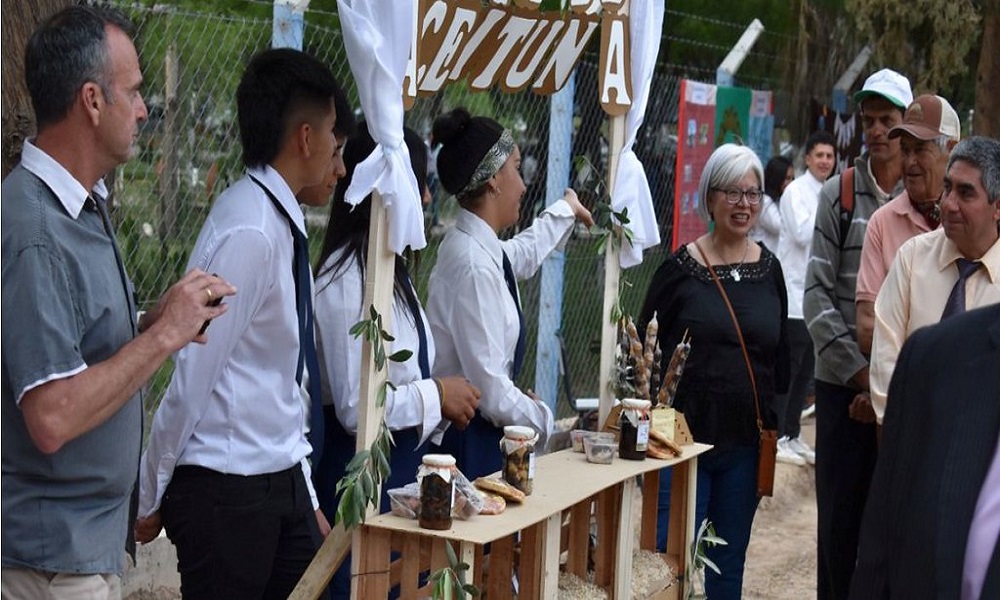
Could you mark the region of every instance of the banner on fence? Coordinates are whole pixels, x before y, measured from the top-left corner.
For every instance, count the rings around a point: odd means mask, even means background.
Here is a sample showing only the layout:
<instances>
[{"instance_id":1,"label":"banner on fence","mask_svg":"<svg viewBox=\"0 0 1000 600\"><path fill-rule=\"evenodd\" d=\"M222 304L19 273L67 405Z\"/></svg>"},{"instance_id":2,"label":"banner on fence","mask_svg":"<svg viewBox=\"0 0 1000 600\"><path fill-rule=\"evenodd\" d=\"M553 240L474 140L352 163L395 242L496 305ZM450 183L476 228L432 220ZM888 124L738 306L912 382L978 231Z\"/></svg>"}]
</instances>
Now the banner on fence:
<instances>
[{"instance_id":1,"label":"banner on fence","mask_svg":"<svg viewBox=\"0 0 1000 600\"><path fill-rule=\"evenodd\" d=\"M707 231L707 226L698 214L699 194L698 185L704 167L713 150L724 143L740 143L752 148L764 164L770 158L774 124L772 92L720 86L686 80L681 82L681 99L678 116L678 146L675 179L673 249L692 241Z\"/></svg>"},{"instance_id":2,"label":"banner on fence","mask_svg":"<svg viewBox=\"0 0 1000 600\"><path fill-rule=\"evenodd\" d=\"M715 146L716 100L717 86L684 79L681 83L681 98L678 117L677 169L675 175L674 223L672 245L674 249L697 238L707 229L698 212L698 184L703 168Z\"/></svg>"}]
</instances>

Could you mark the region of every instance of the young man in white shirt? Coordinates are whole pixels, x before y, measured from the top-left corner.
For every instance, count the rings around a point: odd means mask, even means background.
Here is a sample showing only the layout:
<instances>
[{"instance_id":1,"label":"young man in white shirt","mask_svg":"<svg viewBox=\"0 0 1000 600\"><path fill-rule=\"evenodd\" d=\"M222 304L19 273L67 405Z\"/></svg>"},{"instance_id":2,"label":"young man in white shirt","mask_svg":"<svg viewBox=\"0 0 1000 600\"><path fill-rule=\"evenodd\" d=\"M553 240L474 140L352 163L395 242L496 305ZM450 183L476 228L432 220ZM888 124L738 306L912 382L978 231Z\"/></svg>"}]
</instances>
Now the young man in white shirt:
<instances>
[{"instance_id":1,"label":"young man in white shirt","mask_svg":"<svg viewBox=\"0 0 1000 600\"><path fill-rule=\"evenodd\" d=\"M310 417L323 417L303 399L302 385L308 380L312 407L320 402L311 317L312 286L304 216L295 196L305 187L320 184L331 172L343 176L341 148L347 133L340 124L353 124L345 97L325 64L304 53L284 48L260 52L248 65L237 91L238 113L246 174L216 200L191 254L191 264L227 277L239 290L230 303L227 318L212 326L209 344L177 354L174 377L156 415L142 466L138 532L140 540L150 539L159 528L160 518L176 548L184 598L286 598L314 555L320 537L329 527L318 507L310 481L309 457L323 432ZM307 439L307 424L311 422L317 437Z\"/></svg>"},{"instance_id":2,"label":"young man in white shirt","mask_svg":"<svg viewBox=\"0 0 1000 600\"><path fill-rule=\"evenodd\" d=\"M820 190L832 173L836 160L834 139L827 131L817 131L810 135L805 145L805 160L807 171L788 184L782 195L780 205L782 225L777 254L784 274L788 298L788 321L787 328L791 357L791 375L789 392L777 398L779 440L777 457L779 461L801 465L815 463L815 453L800 437L800 420L810 382L814 375L814 355L812 342L803 317L803 302L806 271L813 234Z\"/></svg>"}]
</instances>

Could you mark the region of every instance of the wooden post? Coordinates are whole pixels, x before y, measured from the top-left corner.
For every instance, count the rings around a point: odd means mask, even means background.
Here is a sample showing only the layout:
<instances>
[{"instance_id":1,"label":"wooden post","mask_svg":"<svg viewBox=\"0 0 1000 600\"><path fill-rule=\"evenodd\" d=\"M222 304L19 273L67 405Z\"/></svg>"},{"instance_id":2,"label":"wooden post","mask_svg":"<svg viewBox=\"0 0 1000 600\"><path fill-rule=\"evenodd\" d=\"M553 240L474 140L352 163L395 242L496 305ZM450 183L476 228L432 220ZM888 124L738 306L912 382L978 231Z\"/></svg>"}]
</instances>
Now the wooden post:
<instances>
[{"instance_id":1,"label":"wooden post","mask_svg":"<svg viewBox=\"0 0 1000 600\"><path fill-rule=\"evenodd\" d=\"M612 309L617 301L621 271L620 264L620 251L610 243L606 245L604 299L601 317L601 346L599 384L600 389L599 426L604 424L613 405L613 399L610 384L615 358L615 347L617 343L617 324L611 321ZM613 189L620 152L624 146L625 130L625 116L610 117L609 124L609 149L608 186L609 190Z\"/></svg>"},{"instance_id":2,"label":"wooden post","mask_svg":"<svg viewBox=\"0 0 1000 600\"><path fill-rule=\"evenodd\" d=\"M371 195L371 215L363 307L364 319L369 317L369 306L373 306L383 319L383 329L391 332L392 300L395 256L388 248L387 242L388 230L388 220L383 200L378 192L373 191ZM377 371L371 343L365 340L362 347L360 384L356 441L356 451L370 448L377 436L385 409L376 406L377 391L387 382L388 364L381 371ZM363 528L356 528L353 534L352 555L352 599L367 598L358 592L363 586L363 579L368 577L362 567L362 561L365 551L363 546L370 541L362 533ZM366 512L367 516L378 514L378 508L369 506ZM380 497L380 489L376 489L376 495Z\"/></svg>"},{"instance_id":3,"label":"wooden post","mask_svg":"<svg viewBox=\"0 0 1000 600\"><path fill-rule=\"evenodd\" d=\"M175 43L170 43L164 62L165 76L165 125L162 143L162 160L159 178L161 202L161 218L159 226L160 239L165 251L167 241L175 236L178 211L179 151L181 137L180 100L179 89L180 73L179 60Z\"/></svg>"}]
</instances>

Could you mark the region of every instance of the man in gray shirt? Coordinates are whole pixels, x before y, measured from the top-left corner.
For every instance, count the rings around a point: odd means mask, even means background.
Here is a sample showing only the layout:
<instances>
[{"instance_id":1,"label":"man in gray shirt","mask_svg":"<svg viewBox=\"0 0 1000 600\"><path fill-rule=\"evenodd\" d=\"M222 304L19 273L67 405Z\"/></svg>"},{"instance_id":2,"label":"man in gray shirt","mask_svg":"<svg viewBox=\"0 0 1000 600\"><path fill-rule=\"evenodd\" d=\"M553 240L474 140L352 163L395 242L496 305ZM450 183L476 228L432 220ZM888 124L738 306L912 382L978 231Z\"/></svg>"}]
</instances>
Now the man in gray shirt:
<instances>
[{"instance_id":1,"label":"man in gray shirt","mask_svg":"<svg viewBox=\"0 0 1000 600\"><path fill-rule=\"evenodd\" d=\"M139 123L148 115L139 90L142 78L128 22L117 13L78 5L51 16L30 38L25 53L25 75L38 125L38 137L25 143L21 162L2 183L2 494L2 598L118 598L131 519L142 432L142 386L172 353L192 341L205 342L202 325L227 310L213 301L236 293L233 285L200 271L189 272L141 319L137 317L132 284L124 270L105 204L106 189L101 177L130 158Z\"/></svg>"}]
</instances>

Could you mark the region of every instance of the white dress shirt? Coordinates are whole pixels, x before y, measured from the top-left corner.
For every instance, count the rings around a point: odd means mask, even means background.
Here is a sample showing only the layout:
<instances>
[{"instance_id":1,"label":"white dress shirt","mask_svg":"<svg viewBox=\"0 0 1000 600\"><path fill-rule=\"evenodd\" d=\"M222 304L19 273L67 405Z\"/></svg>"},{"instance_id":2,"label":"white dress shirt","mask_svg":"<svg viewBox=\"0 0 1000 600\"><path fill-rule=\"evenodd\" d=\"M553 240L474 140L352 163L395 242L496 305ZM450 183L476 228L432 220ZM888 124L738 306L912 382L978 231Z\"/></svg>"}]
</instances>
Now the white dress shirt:
<instances>
[{"instance_id":1,"label":"white dress shirt","mask_svg":"<svg viewBox=\"0 0 1000 600\"><path fill-rule=\"evenodd\" d=\"M779 244L782 225L779 204L766 194L762 197L761 208L756 224L749 234L750 238L756 241L763 243L772 252L777 253Z\"/></svg>"},{"instance_id":2,"label":"white dress shirt","mask_svg":"<svg viewBox=\"0 0 1000 600\"><path fill-rule=\"evenodd\" d=\"M531 227L510 240L502 241L485 221L469 211L461 210L455 226L446 236L439 249L437 261L431 273L427 313L438 351L433 370L436 375L463 375L482 391L479 408L481 415L496 426L515 425L530 426L539 433L538 448L544 448L554 425L553 415L545 403L536 401L519 390L510 377L520 328L517 308L504 278L502 256L507 254L516 278L523 279L533 275L547 256L567 239L575 221L571 207L565 201L559 201L544 210Z\"/></svg>"},{"instance_id":3,"label":"white dress shirt","mask_svg":"<svg viewBox=\"0 0 1000 600\"><path fill-rule=\"evenodd\" d=\"M321 380L324 405L334 404L338 420L348 432L356 434L361 375L362 338L351 335L349 330L366 316L363 305L363 286L360 268L356 260L350 260L336 272L324 271L343 254L341 250L332 254L325 263L316 282L315 310L320 368L323 373ZM406 348L414 353L404 362L388 361L389 380L397 389L388 388L385 406L385 421L390 430L395 431L415 427L420 428L420 444L424 443L441 423L440 397L433 379L422 379L419 364L419 334L408 303L394 294L391 321L386 328L396 340L387 344L387 355ZM424 325L429 366L434 364L435 350L426 315L421 307L420 312Z\"/></svg>"},{"instance_id":4,"label":"white dress shirt","mask_svg":"<svg viewBox=\"0 0 1000 600\"><path fill-rule=\"evenodd\" d=\"M811 248L820 191L824 183L817 179L808 170L788 184L783 193L779 204L782 226L777 253L784 275L788 299L788 319L803 319L803 303L806 272Z\"/></svg>"},{"instance_id":5,"label":"white dress shirt","mask_svg":"<svg viewBox=\"0 0 1000 600\"><path fill-rule=\"evenodd\" d=\"M258 185L246 175L217 198L193 248L188 266L217 274L237 287L236 295L224 299L229 310L210 324L207 344L190 344L176 354L174 375L153 420L149 441L141 462L139 516L147 516L159 508L161 499L177 465L196 465L226 474L255 475L283 471L301 462L314 507L318 507L312 487L308 459L312 449L306 438L308 411L307 395L295 380L299 351L299 332L293 270L293 240L287 220ZM247 171L273 193L299 230L305 232L304 214L282 176L270 166Z\"/></svg>"}]
</instances>

